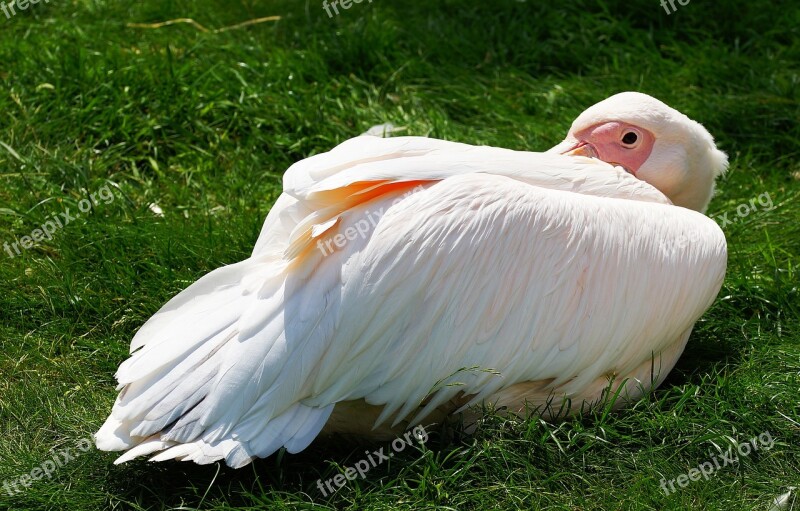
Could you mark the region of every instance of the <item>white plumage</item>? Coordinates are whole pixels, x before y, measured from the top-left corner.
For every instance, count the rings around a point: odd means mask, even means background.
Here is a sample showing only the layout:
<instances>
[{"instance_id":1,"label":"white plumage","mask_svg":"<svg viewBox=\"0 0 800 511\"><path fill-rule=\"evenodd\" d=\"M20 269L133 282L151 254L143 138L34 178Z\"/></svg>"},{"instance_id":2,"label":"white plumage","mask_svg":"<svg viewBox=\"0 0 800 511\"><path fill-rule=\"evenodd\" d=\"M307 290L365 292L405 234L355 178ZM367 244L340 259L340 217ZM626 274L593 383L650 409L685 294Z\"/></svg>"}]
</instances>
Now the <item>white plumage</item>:
<instances>
[{"instance_id":1,"label":"white plumage","mask_svg":"<svg viewBox=\"0 0 800 511\"><path fill-rule=\"evenodd\" d=\"M323 430L355 433L392 436L396 429L473 404L502 405L517 413L554 399L554 412L567 397L574 411L601 398L604 390L620 391L619 404L634 399L663 380L683 350L693 324L714 300L724 276L727 244L717 224L698 212L671 204L670 197L690 197L688 206L704 211L714 179L727 162L703 127L692 121L669 125L664 118L682 115L645 95L625 92L593 107L591 122L625 121L653 134L655 145L642 168L629 169L576 155L590 147L602 158L603 144L578 137L587 122L574 124L565 143L550 153L522 152L415 137L389 138L361 136L292 166L284 176L284 192L269 214L250 259L215 270L172 299L133 338L130 357L116 372L121 392L106 423L95 436L100 450L128 450L117 462L155 453L154 460L183 459L205 464L222 459L236 468L285 446L290 453L305 449ZM681 168L678 156L688 160L684 187L667 196L646 181L655 157L660 168ZM686 148L682 154L664 156L664 141Z\"/></svg>"}]
</instances>

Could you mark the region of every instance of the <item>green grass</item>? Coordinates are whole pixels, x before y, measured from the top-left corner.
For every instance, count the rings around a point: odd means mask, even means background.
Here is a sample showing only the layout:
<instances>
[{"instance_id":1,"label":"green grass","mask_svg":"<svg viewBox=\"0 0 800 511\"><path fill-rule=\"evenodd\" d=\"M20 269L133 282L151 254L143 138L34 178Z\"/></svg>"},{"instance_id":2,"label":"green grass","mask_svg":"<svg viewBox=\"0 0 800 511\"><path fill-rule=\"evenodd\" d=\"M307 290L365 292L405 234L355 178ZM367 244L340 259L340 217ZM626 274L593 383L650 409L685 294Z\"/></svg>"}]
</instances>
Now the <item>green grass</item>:
<instances>
[{"instance_id":1,"label":"green grass","mask_svg":"<svg viewBox=\"0 0 800 511\"><path fill-rule=\"evenodd\" d=\"M115 455L90 450L13 497L0 488L0 509L593 509L767 509L774 497L800 484L800 348L798 284L800 273L800 8L796 3L760 1L692 2L668 16L655 0L550 2L518 1L389 1L356 4L330 20L319 2L50 1L0 22L0 243L13 242L68 208L74 213L86 196L107 186L116 193L17 258L0 251L0 482L17 479L98 429L115 398L113 375L136 329L170 297L207 271L248 256L264 217L280 191L281 173L291 164L385 121L406 127L407 133L519 149L542 150L558 142L581 109L622 89L651 93L706 125L731 157L731 171L721 180L709 214L728 215L729 272L718 300L699 324L679 364L661 389L629 410L552 423L489 418L472 438L433 430L426 447L402 453L326 499L315 485L365 457L359 445L314 445L304 453L263 459L242 470L175 463L111 465ZM706 461L730 443L769 431L776 443L668 496L659 489L660 478L672 479ZM214 34L185 24L148 30L125 25L189 17L212 29L271 14L283 19ZM774 206L736 216L737 207L767 193ZM149 204L161 206L165 216L154 215Z\"/></svg>"}]
</instances>

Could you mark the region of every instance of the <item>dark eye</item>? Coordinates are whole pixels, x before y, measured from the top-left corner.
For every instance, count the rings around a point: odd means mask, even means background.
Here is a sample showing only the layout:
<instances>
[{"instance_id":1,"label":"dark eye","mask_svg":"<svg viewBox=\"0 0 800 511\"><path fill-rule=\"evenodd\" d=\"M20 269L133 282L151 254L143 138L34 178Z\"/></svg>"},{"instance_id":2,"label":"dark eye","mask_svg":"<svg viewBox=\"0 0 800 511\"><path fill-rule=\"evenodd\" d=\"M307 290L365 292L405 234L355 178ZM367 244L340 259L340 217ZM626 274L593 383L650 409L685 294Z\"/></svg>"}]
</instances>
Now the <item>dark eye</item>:
<instances>
[{"instance_id":1,"label":"dark eye","mask_svg":"<svg viewBox=\"0 0 800 511\"><path fill-rule=\"evenodd\" d=\"M622 142L627 145L632 145L636 143L638 139L638 135L636 133L632 132L628 132L622 137Z\"/></svg>"}]
</instances>

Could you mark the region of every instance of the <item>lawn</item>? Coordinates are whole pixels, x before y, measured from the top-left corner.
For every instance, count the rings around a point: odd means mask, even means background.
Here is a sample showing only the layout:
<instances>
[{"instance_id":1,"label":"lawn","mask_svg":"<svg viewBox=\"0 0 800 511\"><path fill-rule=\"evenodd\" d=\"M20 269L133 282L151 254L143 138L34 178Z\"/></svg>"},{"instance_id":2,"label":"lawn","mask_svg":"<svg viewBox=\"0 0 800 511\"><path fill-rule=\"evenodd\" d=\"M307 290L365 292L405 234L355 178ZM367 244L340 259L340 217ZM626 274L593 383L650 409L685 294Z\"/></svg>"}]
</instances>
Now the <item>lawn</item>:
<instances>
[{"instance_id":1,"label":"lawn","mask_svg":"<svg viewBox=\"0 0 800 511\"><path fill-rule=\"evenodd\" d=\"M0 434L0 510L178 509L725 509L769 509L774 498L800 486L800 126L800 4L784 1L676 2L674 11L654 0L588 2L368 0L328 13L320 1L41 1L0 15ZM729 246L728 276L716 302L699 323L680 362L661 388L631 408L553 423L488 417L473 437L449 429L431 430L426 444L407 449L331 494L316 484L334 477L380 446L320 443L299 455L277 455L239 470L174 462L113 464L116 455L95 450L86 440L102 424L115 397L113 375L138 327L169 298L209 270L247 258L266 214L280 192L282 172L295 161L326 150L376 124L390 121L410 134L527 150L544 150L562 139L572 120L589 105L623 89L650 93L705 125L732 159L708 212L723 227ZM696 481L668 484L715 459L720 467ZM755 437L750 452L727 464L721 456ZM800 509L800 499L791 494L784 509ZM197 23L156 24L186 17Z\"/></svg>"}]
</instances>

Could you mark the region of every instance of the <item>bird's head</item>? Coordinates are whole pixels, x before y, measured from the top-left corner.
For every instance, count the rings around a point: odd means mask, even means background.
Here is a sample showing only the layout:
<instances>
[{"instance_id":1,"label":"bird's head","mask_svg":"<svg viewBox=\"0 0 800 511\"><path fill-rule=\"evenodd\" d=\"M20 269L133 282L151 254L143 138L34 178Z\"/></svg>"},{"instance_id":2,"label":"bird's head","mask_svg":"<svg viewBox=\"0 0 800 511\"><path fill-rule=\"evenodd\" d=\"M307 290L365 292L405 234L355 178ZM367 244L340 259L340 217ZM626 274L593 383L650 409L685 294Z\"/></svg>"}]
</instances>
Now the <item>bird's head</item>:
<instances>
[{"instance_id":1,"label":"bird's head","mask_svg":"<svg viewBox=\"0 0 800 511\"><path fill-rule=\"evenodd\" d=\"M594 157L611 164L620 166L636 177L654 186L670 199L673 204L698 211L704 212L713 194L715 178L726 170L728 163L727 155L716 148L713 138L703 126L658 100L645 94L633 92L623 92L597 103L582 113L573 123L565 140L548 152L576 156Z\"/></svg>"}]
</instances>

